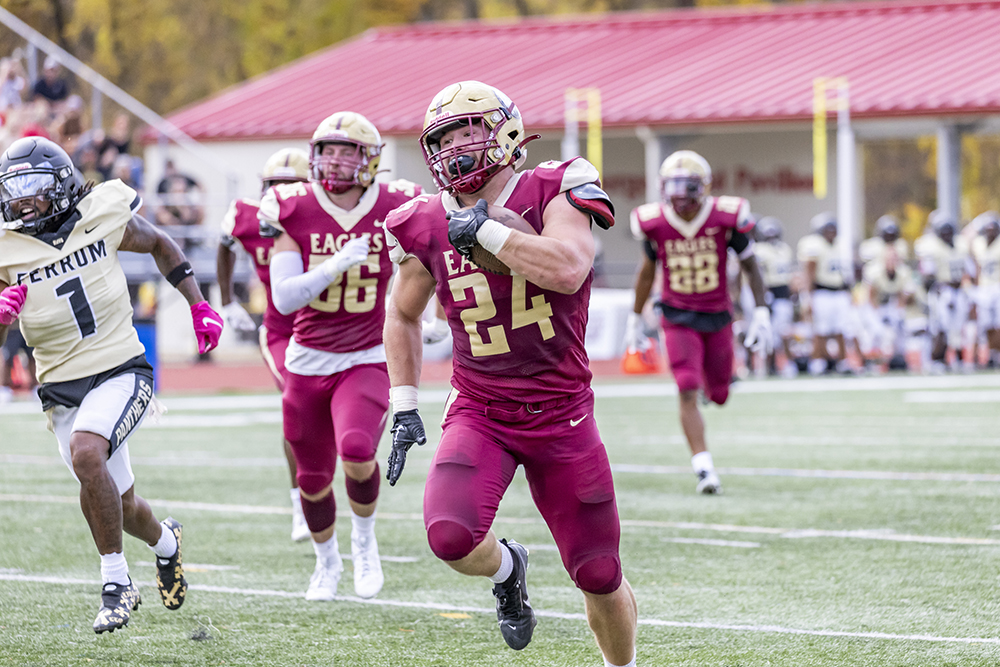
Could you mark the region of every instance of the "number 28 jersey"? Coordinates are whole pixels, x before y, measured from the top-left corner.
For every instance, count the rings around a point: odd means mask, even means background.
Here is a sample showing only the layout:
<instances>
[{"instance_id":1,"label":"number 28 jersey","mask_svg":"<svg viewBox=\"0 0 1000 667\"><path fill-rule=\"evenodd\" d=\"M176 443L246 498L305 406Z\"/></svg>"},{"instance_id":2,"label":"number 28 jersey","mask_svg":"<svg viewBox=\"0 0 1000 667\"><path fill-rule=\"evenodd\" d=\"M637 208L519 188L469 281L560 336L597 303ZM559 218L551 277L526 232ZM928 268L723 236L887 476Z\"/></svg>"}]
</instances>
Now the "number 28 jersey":
<instances>
[{"instance_id":1,"label":"number 28 jersey","mask_svg":"<svg viewBox=\"0 0 1000 667\"><path fill-rule=\"evenodd\" d=\"M662 302L673 309L703 313L719 313L732 311L726 280L727 251L735 231L745 235L754 226L749 214L749 203L740 197L707 197L698 214L690 222L681 218L672 207L661 203L648 203L632 211L631 229L637 240L649 240L655 247L658 261L663 269L663 281ZM743 257L752 250L743 242L744 246L734 248Z\"/></svg>"},{"instance_id":2,"label":"number 28 jersey","mask_svg":"<svg viewBox=\"0 0 1000 667\"><path fill-rule=\"evenodd\" d=\"M453 334L454 366L452 384L460 393L485 401L536 403L579 393L589 387L591 375L584 343L593 270L574 294L561 294L540 288L521 276L504 276L486 272L464 258L449 242L446 212L462 208L447 192L419 197L392 213L386 221L393 261L398 263L413 257L435 278L437 299L443 307ZM548 162L532 169L514 174L495 203L519 214L540 233L547 203L571 189L587 183L598 182L597 170L581 157L564 163Z\"/></svg>"},{"instance_id":3,"label":"number 28 jersey","mask_svg":"<svg viewBox=\"0 0 1000 667\"><path fill-rule=\"evenodd\" d=\"M143 353L144 349L132 324L133 313L125 277L118 259L118 249L129 221L142 203L136 192L117 179L97 186L79 202L75 212L58 230L39 237L11 231L0 231L0 280L12 285L27 284L26 301L18 322L28 345L33 346L39 382L47 383L76 380L110 370Z\"/></svg>"}]
</instances>

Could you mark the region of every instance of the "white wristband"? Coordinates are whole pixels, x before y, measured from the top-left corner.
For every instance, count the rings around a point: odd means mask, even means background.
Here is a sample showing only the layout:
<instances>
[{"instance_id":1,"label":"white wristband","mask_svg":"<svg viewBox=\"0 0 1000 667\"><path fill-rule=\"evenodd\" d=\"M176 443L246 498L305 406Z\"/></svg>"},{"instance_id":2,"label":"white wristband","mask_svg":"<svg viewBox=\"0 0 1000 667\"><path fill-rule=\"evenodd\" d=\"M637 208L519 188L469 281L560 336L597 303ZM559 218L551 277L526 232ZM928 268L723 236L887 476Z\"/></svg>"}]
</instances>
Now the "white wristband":
<instances>
[{"instance_id":1,"label":"white wristband","mask_svg":"<svg viewBox=\"0 0 1000 667\"><path fill-rule=\"evenodd\" d=\"M390 388L390 398L393 408L393 413L417 409L418 405L418 387L410 385L404 385Z\"/></svg>"},{"instance_id":2,"label":"white wristband","mask_svg":"<svg viewBox=\"0 0 1000 667\"><path fill-rule=\"evenodd\" d=\"M482 247L489 252L495 255L500 251L506 242L512 231L511 229L496 221L488 218L480 227L476 235L477 240Z\"/></svg>"}]
</instances>

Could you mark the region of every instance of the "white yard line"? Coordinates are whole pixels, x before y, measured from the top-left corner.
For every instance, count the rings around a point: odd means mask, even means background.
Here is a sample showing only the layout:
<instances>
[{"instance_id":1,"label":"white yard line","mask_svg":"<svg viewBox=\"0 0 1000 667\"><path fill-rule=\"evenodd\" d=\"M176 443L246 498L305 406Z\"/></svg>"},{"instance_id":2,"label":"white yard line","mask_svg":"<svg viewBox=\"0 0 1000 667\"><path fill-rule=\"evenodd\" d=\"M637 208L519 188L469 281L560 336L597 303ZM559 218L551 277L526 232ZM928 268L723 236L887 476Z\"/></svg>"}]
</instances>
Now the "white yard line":
<instances>
[{"instance_id":1,"label":"white yard line","mask_svg":"<svg viewBox=\"0 0 1000 667\"><path fill-rule=\"evenodd\" d=\"M906 403L929 403L933 404L950 403L993 403L1000 402L1000 391L911 391L904 394L902 399Z\"/></svg>"},{"instance_id":2,"label":"white yard line","mask_svg":"<svg viewBox=\"0 0 1000 667\"><path fill-rule=\"evenodd\" d=\"M742 632L889 640L946 643L981 644L1000 645L1000 638L986 637L952 637L920 634L912 635L876 632L858 632L802 629L768 625L723 624L707 622L684 622L647 618L640 618L637 623L644 626L724 630ZM443 612L463 612L494 616L496 609L434 603L381 599L364 599L352 596L336 596L337 601L386 607L425 609ZM261 589L246 589L230 587L191 584L189 590L249 597L258 596L297 599L304 597L304 593ZM100 581L48 576L41 576L10 573L0 571L0 581L69 585L100 586ZM585 614L558 612L536 609L535 614L539 617L586 622ZM140 582L146 587L154 586L152 582Z\"/></svg>"},{"instance_id":3,"label":"white yard line","mask_svg":"<svg viewBox=\"0 0 1000 667\"><path fill-rule=\"evenodd\" d=\"M832 479L883 480L898 481L989 482L993 483L1000 482L1000 474L980 473L903 472L796 469L764 468L742 468L722 467L717 469L720 474L736 476L763 476ZM612 464L612 471L616 473L667 474L676 474L691 475L691 466L656 466L629 464Z\"/></svg>"},{"instance_id":4,"label":"white yard line","mask_svg":"<svg viewBox=\"0 0 1000 667\"><path fill-rule=\"evenodd\" d=\"M721 467L717 469L721 474L734 476L869 480L1000 483L1000 474L986 473L866 471L806 469L755 468ZM274 457L238 458L193 455L185 458L180 456L150 457L131 457L132 465L164 467L228 468L284 468L287 464L284 458ZM670 475L691 475L690 466L663 466L620 463L611 465L613 473L624 473ZM15 455L0 455L0 464L13 464L47 466L64 466L62 459L56 456Z\"/></svg>"},{"instance_id":5,"label":"white yard line","mask_svg":"<svg viewBox=\"0 0 1000 667\"><path fill-rule=\"evenodd\" d=\"M988 546L1000 546L1000 540L974 537L951 537L897 534L891 529L870 529L849 531L843 530L831 531L808 528L800 529L691 522L679 522L625 519L621 519L621 527L691 530L772 535L795 539L824 537L833 538L876 540L930 544ZM183 509L224 513L267 515L291 515L291 508L285 507L208 503L158 499L146 499L151 505L171 509ZM79 504L79 497L23 494L0 494L0 502L54 503L59 504ZM494 523L518 525L544 525L543 519L536 517L497 517ZM385 520L424 521L421 513L380 513L379 518ZM348 518L350 513L342 512L337 517Z\"/></svg>"},{"instance_id":6,"label":"white yard line","mask_svg":"<svg viewBox=\"0 0 1000 667\"><path fill-rule=\"evenodd\" d=\"M1000 388L1000 374L982 374L981 375L869 377L861 378L804 378L788 380L777 379L761 381L752 380L737 382L732 386L735 393L759 394L847 392L899 390L905 391ZM162 400L169 410L182 411L243 411L279 410L281 399L277 393L231 396L170 397ZM677 392L674 382L615 382L603 383L599 381L592 386L598 398L618 398L674 396ZM41 414L40 404L34 401L16 401L0 405L0 415ZM419 396L420 403L444 403L449 393L449 389L422 389ZM941 401L961 401L965 399L950 396L951 392L941 392ZM967 392L973 396L989 396L997 392Z\"/></svg>"}]
</instances>

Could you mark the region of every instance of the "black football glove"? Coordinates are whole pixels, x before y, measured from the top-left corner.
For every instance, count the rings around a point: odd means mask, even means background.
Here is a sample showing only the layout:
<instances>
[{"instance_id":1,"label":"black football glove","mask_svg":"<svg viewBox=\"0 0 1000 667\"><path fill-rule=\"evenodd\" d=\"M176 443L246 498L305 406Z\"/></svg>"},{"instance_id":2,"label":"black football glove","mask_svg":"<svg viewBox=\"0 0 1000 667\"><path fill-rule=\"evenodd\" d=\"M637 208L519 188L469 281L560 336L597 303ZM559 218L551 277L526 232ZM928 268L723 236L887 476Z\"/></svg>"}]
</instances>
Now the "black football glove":
<instances>
[{"instance_id":1,"label":"black football glove","mask_svg":"<svg viewBox=\"0 0 1000 667\"><path fill-rule=\"evenodd\" d=\"M391 451L388 460L386 477L392 487L397 482L404 468L408 451L413 444L424 445L426 441L424 426L416 408L395 413L393 419L393 425L391 429L392 439Z\"/></svg>"},{"instance_id":2,"label":"black football glove","mask_svg":"<svg viewBox=\"0 0 1000 667\"><path fill-rule=\"evenodd\" d=\"M487 202L483 199L479 199L476 205L469 209L464 209L447 213L445 217L449 220L448 230L449 240L460 254L471 260L471 256L474 246L478 243L476 234L485 221L489 219Z\"/></svg>"}]
</instances>

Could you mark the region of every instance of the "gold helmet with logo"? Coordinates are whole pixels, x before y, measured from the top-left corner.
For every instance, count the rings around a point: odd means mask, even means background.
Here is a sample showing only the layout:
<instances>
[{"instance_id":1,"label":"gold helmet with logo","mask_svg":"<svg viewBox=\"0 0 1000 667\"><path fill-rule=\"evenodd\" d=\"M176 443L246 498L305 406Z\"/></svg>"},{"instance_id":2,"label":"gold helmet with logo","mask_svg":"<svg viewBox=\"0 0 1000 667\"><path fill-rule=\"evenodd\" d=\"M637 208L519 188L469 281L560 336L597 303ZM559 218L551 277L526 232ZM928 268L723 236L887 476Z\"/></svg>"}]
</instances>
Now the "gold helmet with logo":
<instances>
[{"instance_id":1,"label":"gold helmet with logo","mask_svg":"<svg viewBox=\"0 0 1000 667\"><path fill-rule=\"evenodd\" d=\"M450 85L434 96L425 115L424 128L420 141L426 162L437 185L453 194L476 192L496 173L508 165L519 166L527 156L524 145L538 136L526 137L521 115L516 106L505 94L493 87L477 81L464 81ZM484 135L482 140L441 149L441 140L446 133L461 127L480 125Z\"/></svg>"},{"instance_id":2,"label":"gold helmet with logo","mask_svg":"<svg viewBox=\"0 0 1000 667\"><path fill-rule=\"evenodd\" d=\"M709 191L712 180L711 169L706 159L692 150L681 150L673 153L664 160L659 170L661 193L664 202L672 205L675 210L683 215L695 212L701 208L703 202Z\"/></svg>"},{"instance_id":3,"label":"gold helmet with logo","mask_svg":"<svg viewBox=\"0 0 1000 667\"><path fill-rule=\"evenodd\" d=\"M333 114L320 123L310 142L310 176L326 190L338 194L345 192L356 185L367 188L375 181L383 145L378 129L366 118L356 112L342 111ZM321 155L326 144L342 144L355 147L352 153L341 156ZM338 168L347 166L352 175L346 178L341 175Z\"/></svg>"},{"instance_id":4,"label":"gold helmet with logo","mask_svg":"<svg viewBox=\"0 0 1000 667\"><path fill-rule=\"evenodd\" d=\"M285 148L278 151L268 158L264 166L261 176L262 185L265 190L276 183L284 182L307 181L310 173L309 156L304 150L296 148Z\"/></svg>"}]
</instances>

